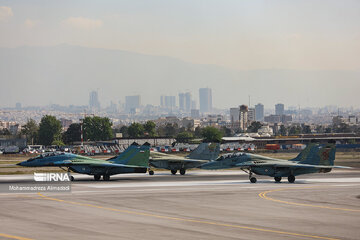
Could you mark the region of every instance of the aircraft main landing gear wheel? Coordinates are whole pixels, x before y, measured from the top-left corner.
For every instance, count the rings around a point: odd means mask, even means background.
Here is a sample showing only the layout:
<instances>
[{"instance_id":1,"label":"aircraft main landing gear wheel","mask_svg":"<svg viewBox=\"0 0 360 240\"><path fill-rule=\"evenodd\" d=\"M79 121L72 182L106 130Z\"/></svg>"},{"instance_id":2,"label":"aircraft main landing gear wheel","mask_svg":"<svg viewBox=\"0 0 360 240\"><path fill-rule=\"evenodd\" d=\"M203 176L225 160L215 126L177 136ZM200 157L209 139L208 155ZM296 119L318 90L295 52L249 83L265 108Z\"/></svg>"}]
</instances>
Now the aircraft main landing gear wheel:
<instances>
[{"instance_id":1,"label":"aircraft main landing gear wheel","mask_svg":"<svg viewBox=\"0 0 360 240\"><path fill-rule=\"evenodd\" d=\"M95 181L99 181L101 177L101 175L94 175L94 179Z\"/></svg>"},{"instance_id":2,"label":"aircraft main landing gear wheel","mask_svg":"<svg viewBox=\"0 0 360 240\"><path fill-rule=\"evenodd\" d=\"M153 170L149 170L148 174L149 172L149 175L154 175L154 171Z\"/></svg>"},{"instance_id":3,"label":"aircraft main landing gear wheel","mask_svg":"<svg viewBox=\"0 0 360 240\"><path fill-rule=\"evenodd\" d=\"M277 182L281 182L282 177L274 177L276 183Z\"/></svg>"},{"instance_id":4,"label":"aircraft main landing gear wheel","mask_svg":"<svg viewBox=\"0 0 360 240\"><path fill-rule=\"evenodd\" d=\"M185 169L180 169L180 173L181 175L185 175L186 171Z\"/></svg>"},{"instance_id":5,"label":"aircraft main landing gear wheel","mask_svg":"<svg viewBox=\"0 0 360 240\"><path fill-rule=\"evenodd\" d=\"M110 175L103 175L103 180L105 181L109 181L110 179Z\"/></svg>"},{"instance_id":6,"label":"aircraft main landing gear wheel","mask_svg":"<svg viewBox=\"0 0 360 240\"><path fill-rule=\"evenodd\" d=\"M177 172L177 170L171 170L171 172L174 176Z\"/></svg>"},{"instance_id":7,"label":"aircraft main landing gear wheel","mask_svg":"<svg viewBox=\"0 0 360 240\"><path fill-rule=\"evenodd\" d=\"M258 180L254 177L251 177L250 180L251 183L256 183L257 181Z\"/></svg>"},{"instance_id":8,"label":"aircraft main landing gear wheel","mask_svg":"<svg viewBox=\"0 0 360 240\"><path fill-rule=\"evenodd\" d=\"M290 183L294 183L295 179L295 176L293 175L289 175L288 178L288 182Z\"/></svg>"},{"instance_id":9,"label":"aircraft main landing gear wheel","mask_svg":"<svg viewBox=\"0 0 360 240\"><path fill-rule=\"evenodd\" d=\"M73 181L76 179L72 176L70 176L70 180Z\"/></svg>"}]
</instances>

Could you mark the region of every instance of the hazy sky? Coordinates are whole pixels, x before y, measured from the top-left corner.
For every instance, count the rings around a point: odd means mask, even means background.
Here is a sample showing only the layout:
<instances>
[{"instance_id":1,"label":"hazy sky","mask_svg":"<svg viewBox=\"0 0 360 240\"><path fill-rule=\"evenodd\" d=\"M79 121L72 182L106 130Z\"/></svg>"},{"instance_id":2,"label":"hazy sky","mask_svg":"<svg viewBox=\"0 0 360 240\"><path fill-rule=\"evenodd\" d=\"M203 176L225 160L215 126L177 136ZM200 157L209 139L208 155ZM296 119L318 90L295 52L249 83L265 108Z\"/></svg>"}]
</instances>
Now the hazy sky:
<instances>
[{"instance_id":1,"label":"hazy sky","mask_svg":"<svg viewBox=\"0 0 360 240\"><path fill-rule=\"evenodd\" d=\"M315 1L302 1L286 0L282 1L232 0L175 1L171 0L155 1L151 0L107 1L72 0L66 1L4 1L0 0L0 47L14 47L26 45L46 46L64 43L82 46L125 50L156 55L170 56L194 63L214 64L240 70L277 68L284 69L321 70L360 70L360 1L332 0Z\"/></svg>"},{"instance_id":2,"label":"hazy sky","mask_svg":"<svg viewBox=\"0 0 360 240\"><path fill-rule=\"evenodd\" d=\"M215 107L232 107L247 102L248 95L254 96L254 101L259 101L271 106L279 101L294 105L302 105L313 106L332 104L359 107L360 73L360 0L311 0L263 0L202 0L123 0L99 1L87 0L54 0L34 1L0 0L0 48L15 48L23 46L55 46L65 44L94 48L114 49L160 56L166 56L197 64L207 64L197 77L190 65L186 74L189 83L181 89L174 88L178 83L163 83L172 79L182 82L182 72L169 72L172 68L166 69L166 62L157 69L159 75L153 74L152 82L145 76L140 76L136 71L151 66L138 66L134 63L132 68L116 72L116 61L110 64L105 54L99 65L103 68L89 76L93 82L87 89L78 89L72 94L67 87L54 94L52 86L45 90L51 80L56 84L64 84L60 78L66 72L68 81L84 86L81 81L88 81L81 74L87 72L86 64L76 69L76 63L72 64L74 72L62 70L56 67L56 56L48 59L54 66L48 71L40 68L33 72L31 64L22 65L22 69L17 69L17 58L8 61L5 53L1 56L4 62L0 75L2 86L0 90L0 106L14 106L16 101L21 101L23 105L56 103L61 104L87 104L89 91L100 89L104 107L111 101L123 101L123 95L142 94L143 103L159 104L159 94L174 94L189 89L194 93L195 99L199 102L196 95L199 87L212 87ZM31 81L35 81L44 88L42 96L35 98L24 89L21 93L17 86L26 85L33 86ZM216 76L210 75L212 71L203 70L215 65L229 70L226 76L221 70ZM100 75L105 72L112 75L107 78L109 89L104 88L96 73ZM154 88L154 92L137 86L147 84ZM230 71L259 71L247 73L236 74ZM230 82L228 90L224 88L222 80ZM280 70L280 74L270 76L271 70ZM282 74L281 70L295 70L287 75ZM117 73L125 76L117 82ZM110 72L106 70L109 65L113 66ZM135 78L139 85L131 84ZM18 56L26 56L26 50L22 49L24 55ZM159 90L159 84L166 86ZM276 81L278 75L283 77ZM157 81L158 75L163 77ZM153 73L150 68L146 71ZM67 58L71 58L71 51Z\"/></svg>"}]
</instances>

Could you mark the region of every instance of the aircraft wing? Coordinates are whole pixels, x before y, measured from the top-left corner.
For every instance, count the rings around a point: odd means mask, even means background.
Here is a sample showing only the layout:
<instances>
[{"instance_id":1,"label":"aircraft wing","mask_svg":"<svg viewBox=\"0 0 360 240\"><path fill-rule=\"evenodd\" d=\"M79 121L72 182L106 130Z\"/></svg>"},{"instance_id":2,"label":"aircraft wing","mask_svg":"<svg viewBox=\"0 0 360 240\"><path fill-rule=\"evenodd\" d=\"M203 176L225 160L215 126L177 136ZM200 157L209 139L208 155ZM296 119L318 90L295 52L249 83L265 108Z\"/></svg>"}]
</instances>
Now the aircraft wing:
<instances>
[{"instance_id":1,"label":"aircraft wing","mask_svg":"<svg viewBox=\"0 0 360 240\"><path fill-rule=\"evenodd\" d=\"M234 166L242 168L255 167L264 167L268 166L277 167L285 167L294 168L292 167L299 168L340 168L349 169L352 167L340 166L320 165L303 164L291 162L282 163L270 162L255 162L249 161L247 162L239 163Z\"/></svg>"},{"instance_id":2,"label":"aircraft wing","mask_svg":"<svg viewBox=\"0 0 360 240\"><path fill-rule=\"evenodd\" d=\"M167 154L161 153L155 152L157 153L151 152L150 157L151 155L151 161L161 161L178 162L193 162L204 163L208 162L208 160L192 159L186 158L184 157L174 156Z\"/></svg>"},{"instance_id":3,"label":"aircraft wing","mask_svg":"<svg viewBox=\"0 0 360 240\"><path fill-rule=\"evenodd\" d=\"M62 164L59 163L54 165L64 165L68 166L75 165L81 165L97 167L101 167L108 168L114 167L131 168L143 168L147 166L129 165L113 163L103 163L85 162L74 162L70 160L65 160L67 161L62 161Z\"/></svg>"}]
</instances>

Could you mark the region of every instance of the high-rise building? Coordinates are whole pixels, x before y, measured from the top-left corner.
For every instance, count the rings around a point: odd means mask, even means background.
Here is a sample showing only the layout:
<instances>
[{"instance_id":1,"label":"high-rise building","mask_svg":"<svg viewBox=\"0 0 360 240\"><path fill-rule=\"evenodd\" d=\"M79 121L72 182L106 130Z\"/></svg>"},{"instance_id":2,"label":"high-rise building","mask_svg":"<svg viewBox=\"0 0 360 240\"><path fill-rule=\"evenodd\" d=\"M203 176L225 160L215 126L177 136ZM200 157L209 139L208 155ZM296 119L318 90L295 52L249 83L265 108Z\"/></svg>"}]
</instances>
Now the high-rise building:
<instances>
[{"instance_id":1,"label":"high-rise building","mask_svg":"<svg viewBox=\"0 0 360 240\"><path fill-rule=\"evenodd\" d=\"M212 111L212 92L211 88L200 88L199 91L200 108L200 112L204 113L207 112L207 113Z\"/></svg>"},{"instance_id":2,"label":"high-rise building","mask_svg":"<svg viewBox=\"0 0 360 240\"><path fill-rule=\"evenodd\" d=\"M140 95L135 95L133 96L126 96L125 99L125 110L128 112L136 112L136 109L140 107L141 103L141 99Z\"/></svg>"},{"instance_id":3,"label":"high-rise building","mask_svg":"<svg viewBox=\"0 0 360 240\"><path fill-rule=\"evenodd\" d=\"M278 103L280 104L276 104L275 107L275 115L284 115L284 104Z\"/></svg>"},{"instance_id":4,"label":"high-rise building","mask_svg":"<svg viewBox=\"0 0 360 240\"><path fill-rule=\"evenodd\" d=\"M186 112L190 112L190 111L192 107L191 104L192 106L192 99L191 94L192 93L189 92L185 93L185 110Z\"/></svg>"},{"instance_id":5,"label":"high-rise building","mask_svg":"<svg viewBox=\"0 0 360 240\"><path fill-rule=\"evenodd\" d=\"M191 109L191 118L195 119L199 119L200 118L200 114L198 109Z\"/></svg>"},{"instance_id":6,"label":"high-rise building","mask_svg":"<svg viewBox=\"0 0 360 240\"><path fill-rule=\"evenodd\" d=\"M98 99L98 92L96 91L92 91L91 93L90 91L89 98L89 108L92 110L100 110L100 103Z\"/></svg>"},{"instance_id":7,"label":"high-rise building","mask_svg":"<svg viewBox=\"0 0 360 240\"><path fill-rule=\"evenodd\" d=\"M248 108L248 119L247 119L249 123L256 121L256 113L255 108Z\"/></svg>"},{"instance_id":8,"label":"high-rise building","mask_svg":"<svg viewBox=\"0 0 360 240\"><path fill-rule=\"evenodd\" d=\"M16 109L18 109L18 110L22 108L22 107L21 103L17 102L16 105Z\"/></svg>"},{"instance_id":9,"label":"high-rise building","mask_svg":"<svg viewBox=\"0 0 360 240\"><path fill-rule=\"evenodd\" d=\"M264 105L260 103L259 102L256 106L255 104L255 117L256 121L264 121Z\"/></svg>"},{"instance_id":10,"label":"high-rise building","mask_svg":"<svg viewBox=\"0 0 360 240\"><path fill-rule=\"evenodd\" d=\"M239 118L240 122L240 129L244 131L248 130L247 129L248 123L248 106L244 105L241 105L240 108L240 114Z\"/></svg>"},{"instance_id":11,"label":"high-rise building","mask_svg":"<svg viewBox=\"0 0 360 240\"><path fill-rule=\"evenodd\" d=\"M160 107L164 107L164 97L166 96L161 95L160 98Z\"/></svg>"},{"instance_id":12,"label":"high-rise building","mask_svg":"<svg viewBox=\"0 0 360 240\"><path fill-rule=\"evenodd\" d=\"M240 115L240 108L238 107L236 108L230 108L230 119L232 128L237 128L239 127Z\"/></svg>"},{"instance_id":13,"label":"high-rise building","mask_svg":"<svg viewBox=\"0 0 360 240\"><path fill-rule=\"evenodd\" d=\"M181 111L185 111L185 94L183 93L179 93L179 108Z\"/></svg>"},{"instance_id":14,"label":"high-rise building","mask_svg":"<svg viewBox=\"0 0 360 240\"><path fill-rule=\"evenodd\" d=\"M164 99L164 104L166 108L173 110L176 106L176 97L174 96L165 96Z\"/></svg>"}]
</instances>

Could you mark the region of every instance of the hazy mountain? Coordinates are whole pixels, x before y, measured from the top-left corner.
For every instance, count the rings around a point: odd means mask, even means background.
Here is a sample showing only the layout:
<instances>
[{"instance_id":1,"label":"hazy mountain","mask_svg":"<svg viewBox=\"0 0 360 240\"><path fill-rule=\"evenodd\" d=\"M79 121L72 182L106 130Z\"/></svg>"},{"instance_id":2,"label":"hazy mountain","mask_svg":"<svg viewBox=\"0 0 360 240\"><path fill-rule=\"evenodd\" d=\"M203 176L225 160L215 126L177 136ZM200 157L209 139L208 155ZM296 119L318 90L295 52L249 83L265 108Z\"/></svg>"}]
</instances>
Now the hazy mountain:
<instances>
[{"instance_id":1,"label":"hazy mountain","mask_svg":"<svg viewBox=\"0 0 360 240\"><path fill-rule=\"evenodd\" d=\"M213 101L215 107L230 107L249 102L247 96L251 95L252 103L263 102L267 108L278 102L282 102L287 105L318 106L333 104L358 106L360 85L360 71L312 71L290 70L266 70L238 71L211 65L193 64L169 57L147 55L117 50L97 49L66 45L60 45L52 47L22 47L11 49L0 48L0 106L14 106L16 102L20 102L24 105L45 105L51 103L55 103L63 105L74 104L88 104L89 91L98 89L102 106L108 105L111 100L124 102L124 95L142 94L142 103L159 104L159 98L160 94L175 95L182 91L190 90L195 96L198 103L198 87L211 87L213 91Z\"/></svg>"}]
</instances>

